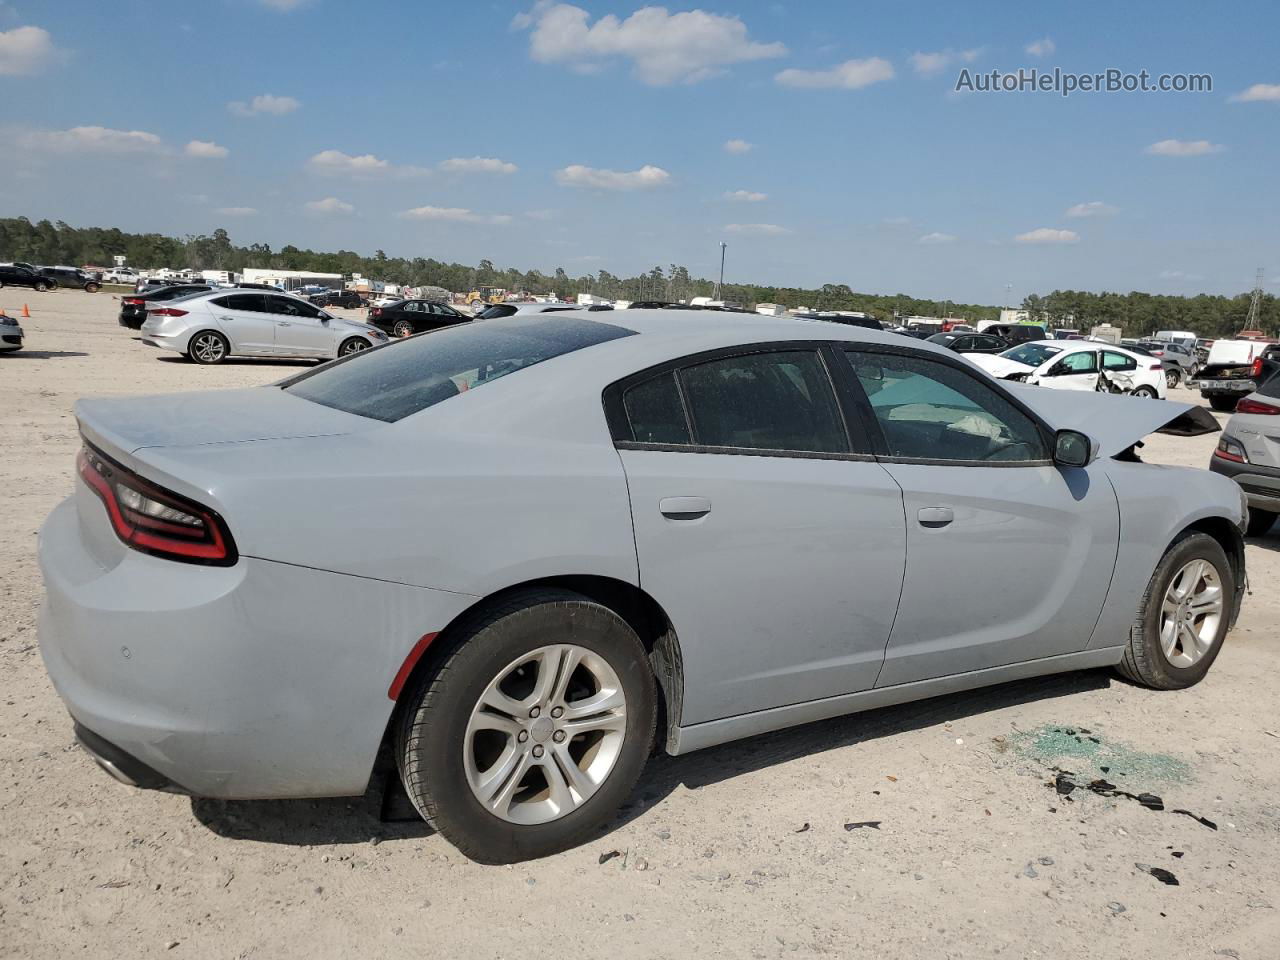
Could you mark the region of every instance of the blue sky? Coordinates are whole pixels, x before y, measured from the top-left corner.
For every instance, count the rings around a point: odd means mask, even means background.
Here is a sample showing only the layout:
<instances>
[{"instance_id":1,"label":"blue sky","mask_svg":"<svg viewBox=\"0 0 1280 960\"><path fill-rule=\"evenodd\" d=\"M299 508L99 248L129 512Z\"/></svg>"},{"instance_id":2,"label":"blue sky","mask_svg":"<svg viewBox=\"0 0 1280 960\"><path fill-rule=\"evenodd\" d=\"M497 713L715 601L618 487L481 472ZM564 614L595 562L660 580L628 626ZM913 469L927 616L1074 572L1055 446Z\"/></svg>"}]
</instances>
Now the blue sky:
<instances>
[{"instance_id":1,"label":"blue sky","mask_svg":"<svg viewBox=\"0 0 1280 960\"><path fill-rule=\"evenodd\" d=\"M717 271L719 240L728 242L728 279L792 285L846 283L858 290L994 303L1056 288L1182 293L1247 291L1259 266L1280 285L1276 176L1280 128L1280 65L1274 52L1280 9L1274 2L1069 3L753 2L733 0L642 9L639 2L418 3L407 0L131 0L127 3L0 1L0 213L185 235L226 227L236 241L372 252L538 268L625 274L676 261L705 276ZM957 75L963 67L975 73L1020 69L1211 74L1212 93L954 93Z\"/></svg>"}]
</instances>

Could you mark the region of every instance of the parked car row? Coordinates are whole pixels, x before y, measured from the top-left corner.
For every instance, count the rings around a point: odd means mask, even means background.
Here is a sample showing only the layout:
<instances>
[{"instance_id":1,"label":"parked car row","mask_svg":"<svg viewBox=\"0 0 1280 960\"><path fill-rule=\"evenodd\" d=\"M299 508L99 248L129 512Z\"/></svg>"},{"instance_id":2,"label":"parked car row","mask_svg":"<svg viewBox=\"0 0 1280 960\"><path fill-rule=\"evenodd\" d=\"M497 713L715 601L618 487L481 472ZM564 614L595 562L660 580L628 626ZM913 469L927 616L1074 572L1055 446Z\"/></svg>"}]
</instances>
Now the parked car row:
<instances>
[{"instance_id":1,"label":"parked car row","mask_svg":"<svg viewBox=\"0 0 1280 960\"><path fill-rule=\"evenodd\" d=\"M102 287L99 278L78 268L58 266L52 267L39 267L29 263L18 262L0 265L0 287L7 286L27 287L39 292L55 289L59 287L81 289L91 293L98 291Z\"/></svg>"},{"instance_id":2,"label":"parked car row","mask_svg":"<svg viewBox=\"0 0 1280 960\"><path fill-rule=\"evenodd\" d=\"M6 316L0 316L0 352L13 352L21 349L24 342L24 332L17 319Z\"/></svg>"}]
</instances>

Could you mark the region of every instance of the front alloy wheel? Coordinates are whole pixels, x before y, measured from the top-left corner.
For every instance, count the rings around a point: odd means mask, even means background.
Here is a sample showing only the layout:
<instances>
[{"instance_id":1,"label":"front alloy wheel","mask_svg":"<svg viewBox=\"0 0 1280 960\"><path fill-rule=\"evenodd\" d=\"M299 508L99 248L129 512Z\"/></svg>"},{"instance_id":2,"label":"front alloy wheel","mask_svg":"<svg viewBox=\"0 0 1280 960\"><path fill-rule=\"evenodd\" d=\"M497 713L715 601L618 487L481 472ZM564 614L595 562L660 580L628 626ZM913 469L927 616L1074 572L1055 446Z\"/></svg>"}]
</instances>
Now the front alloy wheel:
<instances>
[{"instance_id":1,"label":"front alloy wheel","mask_svg":"<svg viewBox=\"0 0 1280 960\"><path fill-rule=\"evenodd\" d=\"M343 343L339 350L339 356L348 356L370 348L369 342L361 338L353 337Z\"/></svg>"}]
</instances>

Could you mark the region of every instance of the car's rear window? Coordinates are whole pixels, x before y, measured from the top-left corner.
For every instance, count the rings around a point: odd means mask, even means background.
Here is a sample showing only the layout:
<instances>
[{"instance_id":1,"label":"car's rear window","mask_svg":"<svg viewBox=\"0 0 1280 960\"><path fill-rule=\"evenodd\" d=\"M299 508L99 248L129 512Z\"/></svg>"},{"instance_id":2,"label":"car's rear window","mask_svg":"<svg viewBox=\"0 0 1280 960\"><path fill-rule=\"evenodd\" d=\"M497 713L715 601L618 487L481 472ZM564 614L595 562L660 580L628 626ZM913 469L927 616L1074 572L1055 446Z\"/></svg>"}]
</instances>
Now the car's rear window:
<instances>
[{"instance_id":1,"label":"car's rear window","mask_svg":"<svg viewBox=\"0 0 1280 960\"><path fill-rule=\"evenodd\" d=\"M460 393L554 357L636 333L623 327L577 318L537 317L526 319L463 324L420 335L320 367L284 382L283 388L294 395L353 414L392 423Z\"/></svg>"}]
</instances>

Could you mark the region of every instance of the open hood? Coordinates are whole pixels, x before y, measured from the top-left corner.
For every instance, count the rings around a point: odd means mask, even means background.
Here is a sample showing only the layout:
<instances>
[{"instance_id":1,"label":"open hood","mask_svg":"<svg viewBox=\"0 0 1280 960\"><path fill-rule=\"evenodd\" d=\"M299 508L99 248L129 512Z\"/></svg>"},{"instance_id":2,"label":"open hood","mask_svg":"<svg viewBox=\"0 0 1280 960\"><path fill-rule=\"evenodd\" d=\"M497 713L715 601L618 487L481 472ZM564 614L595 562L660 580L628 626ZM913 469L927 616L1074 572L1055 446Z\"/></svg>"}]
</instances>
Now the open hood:
<instances>
[{"instance_id":1,"label":"open hood","mask_svg":"<svg viewBox=\"0 0 1280 960\"><path fill-rule=\"evenodd\" d=\"M1221 427L1209 411L1197 405L1115 394L1051 389L1007 381L1004 385L1055 429L1070 429L1082 432L1099 442L1099 457L1114 457L1152 433L1164 433L1179 436L1196 436L1220 431Z\"/></svg>"}]
</instances>

